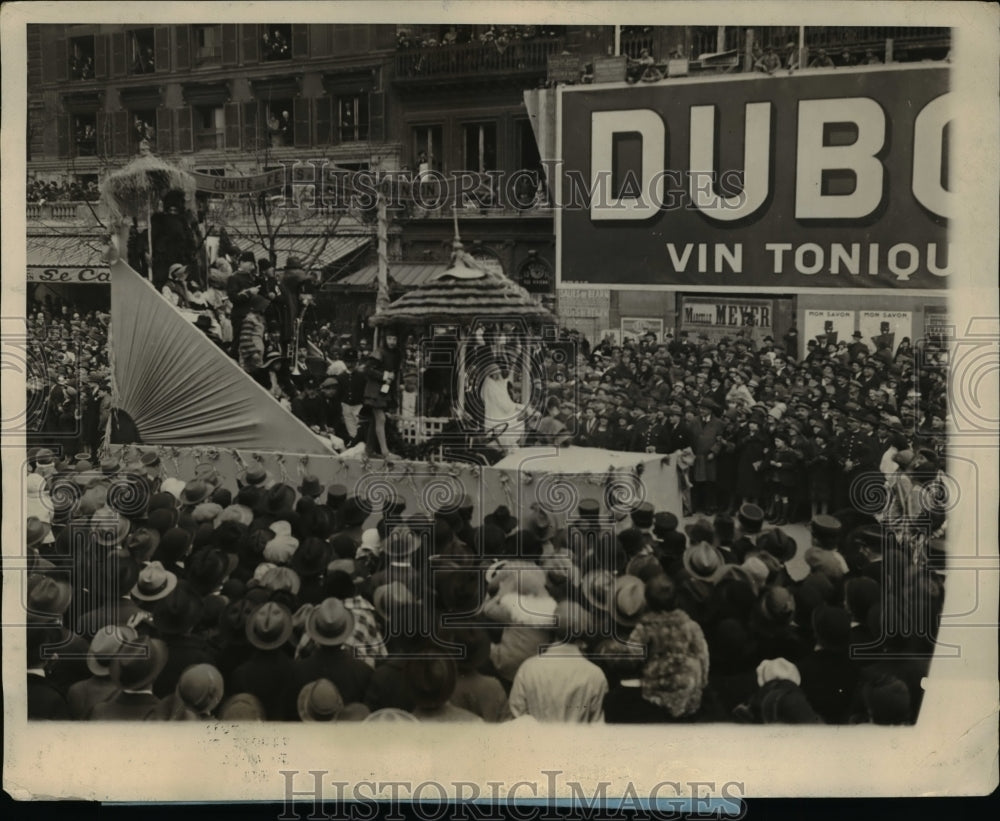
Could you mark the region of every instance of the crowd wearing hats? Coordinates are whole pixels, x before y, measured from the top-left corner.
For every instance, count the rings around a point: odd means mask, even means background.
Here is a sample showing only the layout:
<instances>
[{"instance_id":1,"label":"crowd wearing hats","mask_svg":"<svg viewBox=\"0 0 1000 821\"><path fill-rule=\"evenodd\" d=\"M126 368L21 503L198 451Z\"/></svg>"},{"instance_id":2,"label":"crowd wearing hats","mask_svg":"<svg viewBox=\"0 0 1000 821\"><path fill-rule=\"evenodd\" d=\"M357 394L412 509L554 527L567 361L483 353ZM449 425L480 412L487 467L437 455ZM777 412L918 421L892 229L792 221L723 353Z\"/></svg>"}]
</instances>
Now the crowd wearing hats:
<instances>
[{"instance_id":1,"label":"crowd wearing hats","mask_svg":"<svg viewBox=\"0 0 1000 821\"><path fill-rule=\"evenodd\" d=\"M26 377L27 430L48 441L53 435L57 437L64 453L71 455L82 452L94 461L101 444L111 408L107 339L109 315L100 311L79 309L58 298L47 297L43 300L29 300L26 315L27 320L28 370Z\"/></svg>"},{"instance_id":2,"label":"crowd wearing hats","mask_svg":"<svg viewBox=\"0 0 1000 821\"><path fill-rule=\"evenodd\" d=\"M547 361L549 393L562 401L559 417L577 445L616 450L676 455L687 513L734 513L742 503L757 503L775 525L806 521L816 514L845 508L866 495L866 485L890 483L909 453L931 450L937 463L944 465L947 410L944 344L932 338L915 347L904 337L893 350L894 339L881 335L866 342L857 331L850 342L825 337L810 340L803 360L768 336L759 345L742 333L713 342L683 333L659 343L652 334L617 345L607 339L589 351L581 347L575 368Z\"/></svg>"},{"instance_id":3,"label":"crowd wearing hats","mask_svg":"<svg viewBox=\"0 0 1000 821\"><path fill-rule=\"evenodd\" d=\"M848 509L811 518L811 546L801 554L808 575L794 579L787 567L800 549L782 528L768 526L761 506L744 502L733 516L699 517L685 525L647 500L625 511L586 497L568 518L537 502L517 511L503 505L483 513L469 496L440 509L410 510L401 498L374 509L342 486L305 474L294 487L252 464L228 487L210 463L198 465L192 476L172 476L156 454L148 451L132 463L65 464L40 449L31 454L28 479L40 486L35 513L28 521L28 715L33 719L496 722L503 721L653 723L705 721L908 724L917 718L943 594L943 515L924 510L926 541L899 506L925 494L903 493L877 517ZM931 451L916 453L901 475L911 489L932 479ZM931 622L904 618L917 605Z\"/></svg>"},{"instance_id":4,"label":"crowd wearing hats","mask_svg":"<svg viewBox=\"0 0 1000 821\"><path fill-rule=\"evenodd\" d=\"M172 476L153 451L126 465L98 454L99 435L87 437L74 457L34 446L28 454L28 715L33 718L94 720L473 721L909 723L918 713L943 594L945 517L933 488L945 472L946 349L936 342L813 338L803 361L768 337L758 346L745 334L712 342L683 333L660 344L655 337L579 346L574 366L540 351L546 426L576 445L670 456L684 492L686 527L650 499L627 511L609 509L607 500L583 499L569 520L540 504L478 512L471 497L452 508L409 511L401 500L374 511L345 487L305 474L296 487L251 464L231 487L206 463L189 476ZM285 348L300 264L289 259L273 348L229 348L249 362L262 349L262 367L252 373L310 425L347 446L370 439L369 412L404 406L383 351L371 354L320 328L302 377L268 369L267 351ZM97 400L107 379L102 318L33 305L34 344L61 347L54 383L28 387L45 395L45 414L81 406L80 371L88 367ZM227 281L235 340L260 306L258 278L248 257ZM368 361L378 361L376 391L390 381L392 402L372 403ZM392 372L421 367L409 341L392 358ZM799 556L796 541L782 528L808 521L812 545ZM787 565L799 557L809 572L794 579Z\"/></svg>"}]
</instances>

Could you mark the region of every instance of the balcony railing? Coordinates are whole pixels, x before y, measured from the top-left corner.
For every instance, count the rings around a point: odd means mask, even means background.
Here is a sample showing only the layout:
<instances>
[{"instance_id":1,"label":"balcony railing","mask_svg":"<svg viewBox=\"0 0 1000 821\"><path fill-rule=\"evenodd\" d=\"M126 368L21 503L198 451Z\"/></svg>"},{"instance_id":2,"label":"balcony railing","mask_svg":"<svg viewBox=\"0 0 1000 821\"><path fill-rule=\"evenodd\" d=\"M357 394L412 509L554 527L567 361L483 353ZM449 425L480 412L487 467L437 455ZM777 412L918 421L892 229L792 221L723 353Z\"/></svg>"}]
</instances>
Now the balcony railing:
<instances>
[{"instance_id":1,"label":"balcony railing","mask_svg":"<svg viewBox=\"0 0 1000 821\"><path fill-rule=\"evenodd\" d=\"M34 202L26 204L26 219L30 221L50 221L92 223L96 222L93 211L97 211L101 216L101 208L97 202L89 203L78 201L58 201L41 203Z\"/></svg>"},{"instance_id":2,"label":"balcony railing","mask_svg":"<svg viewBox=\"0 0 1000 821\"><path fill-rule=\"evenodd\" d=\"M408 49L397 52L395 59L396 79L460 77L487 74L503 74L534 71L545 73L548 55L561 53L563 46L563 38L551 38L513 42L501 48L494 43L475 43L419 49Z\"/></svg>"}]
</instances>

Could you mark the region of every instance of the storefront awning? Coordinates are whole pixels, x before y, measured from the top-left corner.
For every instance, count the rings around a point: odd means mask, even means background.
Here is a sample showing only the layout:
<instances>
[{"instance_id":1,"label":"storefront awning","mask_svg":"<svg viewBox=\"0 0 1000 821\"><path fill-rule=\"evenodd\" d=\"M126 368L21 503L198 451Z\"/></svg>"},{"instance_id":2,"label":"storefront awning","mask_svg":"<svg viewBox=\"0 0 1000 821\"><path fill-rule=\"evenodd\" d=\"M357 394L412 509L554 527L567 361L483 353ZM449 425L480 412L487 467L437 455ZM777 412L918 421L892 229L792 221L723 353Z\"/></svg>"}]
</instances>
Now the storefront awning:
<instances>
[{"instance_id":1,"label":"storefront awning","mask_svg":"<svg viewBox=\"0 0 1000 821\"><path fill-rule=\"evenodd\" d=\"M105 241L98 236L77 235L27 235L26 262L27 266L67 267L99 267L107 270L107 264L101 257Z\"/></svg>"},{"instance_id":2,"label":"storefront awning","mask_svg":"<svg viewBox=\"0 0 1000 821\"><path fill-rule=\"evenodd\" d=\"M450 263L444 262L427 263L407 262L391 262L389 266L389 276L392 283L402 287L413 287L432 280L438 275L448 269ZM339 280L333 284L357 287L375 287L377 282L377 264L372 264Z\"/></svg>"},{"instance_id":3,"label":"storefront awning","mask_svg":"<svg viewBox=\"0 0 1000 821\"><path fill-rule=\"evenodd\" d=\"M276 244L277 263L279 267L283 266L287 257L296 255L308 269L317 270L342 260L368 245L372 239L368 236L337 236L328 238L325 242L322 238L315 235L301 236L278 237Z\"/></svg>"}]
</instances>

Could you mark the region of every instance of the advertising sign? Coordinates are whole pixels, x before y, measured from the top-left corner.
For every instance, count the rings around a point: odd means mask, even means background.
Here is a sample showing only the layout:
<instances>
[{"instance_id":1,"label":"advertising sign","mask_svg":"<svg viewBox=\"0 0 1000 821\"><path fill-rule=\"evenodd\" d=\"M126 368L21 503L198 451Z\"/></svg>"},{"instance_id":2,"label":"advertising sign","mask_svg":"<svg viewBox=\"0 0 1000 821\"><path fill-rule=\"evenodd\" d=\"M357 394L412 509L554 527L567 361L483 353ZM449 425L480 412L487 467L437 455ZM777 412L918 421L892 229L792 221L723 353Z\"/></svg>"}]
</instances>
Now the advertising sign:
<instances>
[{"instance_id":1,"label":"advertising sign","mask_svg":"<svg viewBox=\"0 0 1000 821\"><path fill-rule=\"evenodd\" d=\"M861 341L867 345L873 354L883 342L887 344L891 351L895 352L896 348L904 337L912 340L912 313L907 311L860 311L859 316L859 329L862 335Z\"/></svg>"},{"instance_id":2,"label":"advertising sign","mask_svg":"<svg viewBox=\"0 0 1000 821\"><path fill-rule=\"evenodd\" d=\"M621 320L621 330L623 339L629 338L635 341L640 339L647 333L651 332L655 334L657 342L663 340L663 318L627 318L623 317Z\"/></svg>"},{"instance_id":3,"label":"advertising sign","mask_svg":"<svg viewBox=\"0 0 1000 821\"><path fill-rule=\"evenodd\" d=\"M597 85L560 88L560 157L556 164L558 281L632 287L757 287L792 292L807 288L945 289L951 264L946 223L958 207L948 185L949 124L954 115L947 64L913 64L778 76L753 74L601 88Z\"/></svg>"},{"instance_id":4,"label":"advertising sign","mask_svg":"<svg viewBox=\"0 0 1000 821\"><path fill-rule=\"evenodd\" d=\"M733 337L738 330L759 343L766 336L773 334L774 300L757 300L714 298L707 296L681 298L679 328L692 334L703 335L714 342L725 336Z\"/></svg>"},{"instance_id":5,"label":"advertising sign","mask_svg":"<svg viewBox=\"0 0 1000 821\"><path fill-rule=\"evenodd\" d=\"M821 345L825 345L842 341L851 342L853 333L855 329L855 312L851 310L835 309L836 310L806 309L804 319L803 340L816 339Z\"/></svg>"},{"instance_id":6,"label":"advertising sign","mask_svg":"<svg viewBox=\"0 0 1000 821\"><path fill-rule=\"evenodd\" d=\"M108 268L104 266L98 268L90 267L68 267L28 266L26 270L26 282L33 282L83 284L110 284L110 274Z\"/></svg>"}]
</instances>

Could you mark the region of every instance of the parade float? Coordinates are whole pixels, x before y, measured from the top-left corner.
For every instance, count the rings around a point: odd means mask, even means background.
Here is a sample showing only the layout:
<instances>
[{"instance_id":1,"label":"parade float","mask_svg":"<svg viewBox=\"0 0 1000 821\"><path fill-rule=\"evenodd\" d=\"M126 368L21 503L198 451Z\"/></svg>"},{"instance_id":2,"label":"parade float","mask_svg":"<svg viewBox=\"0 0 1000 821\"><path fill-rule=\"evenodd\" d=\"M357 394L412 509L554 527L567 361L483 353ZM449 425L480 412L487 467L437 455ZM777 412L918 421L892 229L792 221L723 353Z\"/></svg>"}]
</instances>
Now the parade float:
<instances>
[{"instance_id":1,"label":"parade float","mask_svg":"<svg viewBox=\"0 0 1000 821\"><path fill-rule=\"evenodd\" d=\"M340 453L277 401L125 260L131 222L138 217L152 226L158 204L168 191L194 192L191 176L148 154L108 177L101 192L116 223L108 255L111 284L111 327L109 341L114 409L105 447L125 464L139 464L144 454L155 453L161 476L192 477L207 469L215 470L233 491L250 467L262 467L273 481L298 486L305 475L317 477L324 486L342 485L374 516L392 502L404 502L406 513L456 510L467 496L482 514L503 505L516 512L537 503L557 519L574 516L581 498L598 498L604 511L622 518L639 502L649 500L659 509L682 515L676 467L658 454L617 453L591 448L543 446L523 447L523 431L535 409L543 406L547 391L540 355L548 337L553 339L557 319L502 273L483 270L462 248L457 228L451 267L390 303L383 296L371 321L378 333L407 331L421 336L424 362L417 391L443 390L446 414L395 419L411 458L371 456L363 446ZM482 403L482 384L496 368L498 346L485 344L483 327L508 336L499 353L518 411L509 419L491 420ZM432 387L422 383L434 367L449 378ZM389 264L383 245L379 250L383 279Z\"/></svg>"}]
</instances>

